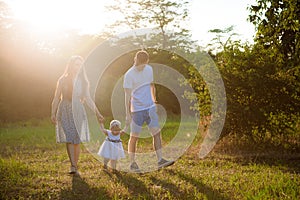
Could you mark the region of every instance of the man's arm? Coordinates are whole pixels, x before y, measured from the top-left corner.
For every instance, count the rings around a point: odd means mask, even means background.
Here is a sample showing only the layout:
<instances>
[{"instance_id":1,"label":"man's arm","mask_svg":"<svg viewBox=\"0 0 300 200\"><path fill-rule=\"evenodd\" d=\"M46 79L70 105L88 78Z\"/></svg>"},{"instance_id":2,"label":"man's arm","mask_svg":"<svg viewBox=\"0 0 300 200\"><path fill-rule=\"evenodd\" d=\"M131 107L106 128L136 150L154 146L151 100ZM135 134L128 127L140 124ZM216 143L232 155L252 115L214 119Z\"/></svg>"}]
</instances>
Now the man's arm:
<instances>
[{"instance_id":1,"label":"man's arm","mask_svg":"<svg viewBox=\"0 0 300 200\"><path fill-rule=\"evenodd\" d=\"M129 124L131 120L130 108L131 104L130 105L131 95L131 89L125 88L124 87L125 95L125 102L126 118L126 124Z\"/></svg>"},{"instance_id":2,"label":"man's arm","mask_svg":"<svg viewBox=\"0 0 300 200\"><path fill-rule=\"evenodd\" d=\"M156 96L156 91L155 84L153 83L151 83L151 93L152 99L154 103L157 103Z\"/></svg>"}]
</instances>

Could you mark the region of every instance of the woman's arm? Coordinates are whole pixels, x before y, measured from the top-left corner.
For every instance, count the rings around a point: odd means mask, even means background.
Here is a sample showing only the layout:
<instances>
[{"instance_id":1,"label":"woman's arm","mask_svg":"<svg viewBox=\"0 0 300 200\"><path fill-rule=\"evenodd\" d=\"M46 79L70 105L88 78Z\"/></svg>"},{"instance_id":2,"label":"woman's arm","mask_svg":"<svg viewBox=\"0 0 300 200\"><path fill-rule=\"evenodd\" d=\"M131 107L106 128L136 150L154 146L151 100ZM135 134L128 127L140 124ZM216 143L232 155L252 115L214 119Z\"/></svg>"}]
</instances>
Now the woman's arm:
<instances>
[{"instance_id":1,"label":"woman's arm","mask_svg":"<svg viewBox=\"0 0 300 200\"><path fill-rule=\"evenodd\" d=\"M54 96L52 103L51 114L51 120L53 124L56 124L57 120L56 118L56 114L60 100L61 100L62 86L62 79L60 78L57 82L57 84Z\"/></svg>"},{"instance_id":2,"label":"woman's arm","mask_svg":"<svg viewBox=\"0 0 300 200\"><path fill-rule=\"evenodd\" d=\"M107 136L108 135L107 131L104 127L104 124L100 122L100 128L101 132L102 132Z\"/></svg>"},{"instance_id":3,"label":"woman's arm","mask_svg":"<svg viewBox=\"0 0 300 200\"><path fill-rule=\"evenodd\" d=\"M85 93L84 98L83 100L90 109L94 111L99 122L99 123L103 122L104 118L100 112L99 111L95 103L92 99L89 92L89 89L87 88Z\"/></svg>"}]
</instances>

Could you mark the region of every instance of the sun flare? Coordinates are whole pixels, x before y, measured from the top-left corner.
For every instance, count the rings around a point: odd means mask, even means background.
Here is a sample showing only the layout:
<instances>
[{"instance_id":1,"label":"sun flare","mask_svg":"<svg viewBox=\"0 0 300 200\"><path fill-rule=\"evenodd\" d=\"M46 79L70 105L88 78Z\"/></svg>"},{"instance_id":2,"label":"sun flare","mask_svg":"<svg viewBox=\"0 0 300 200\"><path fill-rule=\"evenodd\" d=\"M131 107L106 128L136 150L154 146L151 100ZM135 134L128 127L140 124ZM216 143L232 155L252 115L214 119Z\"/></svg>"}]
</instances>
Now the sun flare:
<instances>
[{"instance_id":1,"label":"sun flare","mask_svg":"<svg viewBox=\"0 0 300 200\"><path fill-rule=\"evenodd\" d=\"M105 18L104 4L105 0L79 0L75 1L71 0L13 0L7 3L12 7L15 18L16 18L33 27L37 31L55 31L69 29L75 29L85 33L90 33L92 34L101 31L105 24Z\"/></svg>"}]
</instances>

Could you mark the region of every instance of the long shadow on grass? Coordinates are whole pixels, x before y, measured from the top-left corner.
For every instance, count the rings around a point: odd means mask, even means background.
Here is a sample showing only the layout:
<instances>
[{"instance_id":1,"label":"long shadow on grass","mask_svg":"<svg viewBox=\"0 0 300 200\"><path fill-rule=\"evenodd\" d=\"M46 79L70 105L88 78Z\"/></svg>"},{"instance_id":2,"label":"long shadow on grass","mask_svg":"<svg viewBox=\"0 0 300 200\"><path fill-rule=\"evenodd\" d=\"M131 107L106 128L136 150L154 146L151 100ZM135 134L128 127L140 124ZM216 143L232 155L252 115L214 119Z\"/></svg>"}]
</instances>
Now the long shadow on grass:
<instances>
[{"instance_id":1,"label":"long shadow on grass","mask_svg":"<svg viewBox=\"0 0 300 200\"><path fill-rule=\"evenodd\" d=\"M80 200L87 199L107 199L110 197L104 188L92 188L88 185L84 179L82 179L80 175L75 175L73 176L72 177L72 188L69 190L62 190L61 192L60 199L65 200L72 199L72 200L76 199Z\"/></svg>"},{"instance_id":2,"label":"long shadow on grass","mask_svg":"<svg viewBox=\"0 0 300 200\"><path fill-rule=\"evenodd\" d=\"M172 176L177 176L187 182L188 182L196 187L198 192L199 192L203 194L208 198L206 199L218 199L229 200L229 198L224 196L221 194L216 190L206 185L199 179L197 179L187 174L185 174L179 171L176 171L176 172L171 169L166 169L166 173L167 172Z\"/></svg>"},{"instance_id":3,"label":"long shadow on grass","mask_svg":"<svg viewBox=\"0 0 300 200\"><path fill-rule=\"evenodd\" d=\"M135 197L141 197L141 196L145 199L149 199L153 200L156 199L154 195L153 195L148 187L146 187L145 183L137 179L136 176L140 176L135 174L120 173L118 176L118 180L125 186L126 186L131 194Z\"/></svg>"},{"instance_id":4,"label":"long shadow on grass","mask_svg":"<svg viewBox=\"0 0 300 200\"><path fill-rule=\"evenodd\" d=\"M156 185L160 186L165 190L169 192L169 198L176 199L180 199L184 197L184 198L189 199L193 199L193 195L185 191L180 190L180 188L174 184L165 180L159 179L155 177L151 177L152 182Z\"/></svg>"},{"instance_id":5,"label":"long shadow on grass","mask_svg":"<svg viewBox=\"0 0 300 200\"><path fill-rule=\"evenodd\" d=\"M284 155L277 155L279 154L274 155L270 154L271 155L265 154L267 155L261 155L257 154L259 155L248 155L238 156L231 158L222 158L224 159L231 162L238 163L242 165L250 165L256 163L254 164L266 165L271 167L274 166L279 166L283 168L285 172L286 171L293 173L300 174L300 154Z\"/></svg>"},{"instance_id":6,"label":"long shadow on grass","mask_svg":"<svg viewBox=\"0 0 300 200\"><path fill-rule=\"evenodd\" d=\"M224 149L226 150L220 154L226 156L221 158L225 160L243 165L259 164L264 165L271 166L269 167L277 166L285 168L284 171L288 171L288 172L300 174L300 146L298 141L297 144L291 144L287 147L282 146L286 143L275 145L270 142L271 141L257 143L250 140L242 141L239 145L234 142L231 144L226 144L226 139L224 144L218 148Z\"/></svg>"}]
</instances>

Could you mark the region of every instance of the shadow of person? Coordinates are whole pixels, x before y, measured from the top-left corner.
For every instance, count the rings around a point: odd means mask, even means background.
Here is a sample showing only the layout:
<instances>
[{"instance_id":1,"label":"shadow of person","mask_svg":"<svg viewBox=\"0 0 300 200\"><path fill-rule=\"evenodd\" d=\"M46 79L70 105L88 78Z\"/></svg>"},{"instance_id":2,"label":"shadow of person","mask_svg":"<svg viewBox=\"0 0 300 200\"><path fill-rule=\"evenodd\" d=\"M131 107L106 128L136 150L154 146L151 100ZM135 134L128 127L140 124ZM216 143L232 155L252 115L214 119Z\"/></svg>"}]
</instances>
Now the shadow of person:
<instances>
[{"instance_id":1,"label":"shadow of person","mask_svg":"<svg viewBox=\"0 0 300 200\"><path fill-rule=\"evenodd\" d=\"M177 171L176 172L171 169L166 169L166 172L173 176L177 176L183 180L189 183L197 188L197 191L201 193L207 197L207 199L219 199L228 200L231 199L227 197L222 194L216 189L214 189L211 187L202 182L200 179L196 179L196 178L190 175Z\"/></svg>"},{"instance_id":2,"label":"shadow of person","mask_svg":"<svg viewBox=\"0 0 300 200\"><path fill-rule=\"evenodd\" d=\"M79 174L76 174L72 176L72 192L75 194L86 194L86 192L90 190L89 186L82 178Z\"/></svg>"},{"instance_id":3,"label":"shadow of person","mask_svg":"<svg viewBox=\"0 0 300 200\"><path fill-rule=\"evenodd\" d=\"M187 199L191 199L195 198L191 196L189 192L181 190L180 189L178 186L170 181L164 180L161 178L159 178L152 176L150 178L152 182L155 186L154 188L159 188L160 191L162 189L169 192L169 198L174 199L180 199L183 197L185 197Z\"/></svg>"},{"instance_id":4,"label":"shadow of person","mask_svg":"<svg viewBox=\"0 0 300 200\"><path fill-rule=\"evenodd\" d=\"M61 192L60 199L65 200L72 199L72 200L76 199L80 200L85 199L104 199L109 198L109 195L107 191L103 188L91 188L88 184L79 174L76 174L71 176L72 180L72 187L69 189L62 189Z\"/></svg>"},{"instance_id":5,"label":"shadow of person","mask_svg":"<svg viewBox=\"0 0 300 200\"><path fill-rule=\"evenodd\" d=\"M140 174L135 174L119 172L115 174L117 178L116 179L116 180L126 187L133 196L137 197L142 196L146 199L152 200L156 199L155 195L154 197L150 190L149 187L146 186L144 182L140 180L136 177L143 176Z\"/></svg>"}]
</instances>

